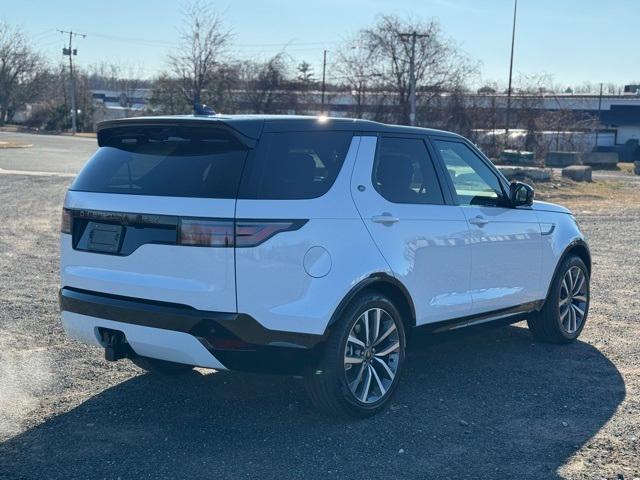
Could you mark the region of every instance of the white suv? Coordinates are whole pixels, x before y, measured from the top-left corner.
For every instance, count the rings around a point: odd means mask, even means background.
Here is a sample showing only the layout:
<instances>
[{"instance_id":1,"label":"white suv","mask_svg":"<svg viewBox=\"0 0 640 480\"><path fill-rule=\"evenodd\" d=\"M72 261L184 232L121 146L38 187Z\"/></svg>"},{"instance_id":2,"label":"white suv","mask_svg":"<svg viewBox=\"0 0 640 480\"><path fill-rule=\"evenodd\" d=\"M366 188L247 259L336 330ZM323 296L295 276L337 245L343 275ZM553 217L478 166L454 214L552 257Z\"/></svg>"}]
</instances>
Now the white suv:
<instances>
[{"instance_id":1,"label":"white suv","mask_svg":"<svg viewBox=\"0 0 640 480\"><path fill-rule=\"evenodd\" d=\"M193 366L304 375L311 398L318 406L333 413L362 416L380 411L394 393L403 367L407 337L415 326L437 332L498 320L508 323L526 319L535 339L563 344L575 340L585 325L589 304L590 253L572 213L554 204L534 201L529 185L508 182L483 154L461 136L446 132L347 119L274 116L187 116L128 119L101 123L98 133L99 147L67 192L62 218L60 303L64 328L71 337L104 348L108 361L127 357L146 370L172 375L190 370Z\"/></svg>"}]
</instances>

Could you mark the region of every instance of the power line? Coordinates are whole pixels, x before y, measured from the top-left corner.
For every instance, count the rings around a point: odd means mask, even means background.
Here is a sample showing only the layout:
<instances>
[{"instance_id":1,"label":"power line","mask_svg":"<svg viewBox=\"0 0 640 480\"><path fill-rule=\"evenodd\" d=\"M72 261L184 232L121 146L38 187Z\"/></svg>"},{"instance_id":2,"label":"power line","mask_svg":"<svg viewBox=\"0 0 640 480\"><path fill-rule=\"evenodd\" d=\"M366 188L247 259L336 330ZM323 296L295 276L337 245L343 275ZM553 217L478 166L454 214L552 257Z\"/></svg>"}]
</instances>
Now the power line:
<instances>
[{"instance_id":1,"label":"power line","mask_svg":"<svg viewBox=\"0 0 640 480\"><path fill-rule=\"evenodd\" d=\"M51 31L45 31L35 35L35 36L31 37L31 40L36 41L36 42L43 41L56 35L59 33L53 30L49 30Z\"/></svg>"},{"instance_id":2,"label":"power line","mask_svg":"<svg viewBox=\"0 0 640 480\"><path fill-rule=\"evenodd\" d=\"M328 45L336 44L339 42L333 41L324 41L320 42L298 42L278 43L264 44L266 43L258 44L241 44L235 45L243 48L247 47L249 48L253 47L272 46L285 46L289 45L296 46L315 46L322 47Z\"/></svg>"},{"instance_id":3,"label":"power line","mask_svg":"<svg viewBox=\"0 0 640 480\"><path fill-rule=\"evenodd\" d=\"M53 41L50 41L44 44L39 46L39 48L46 48L50 47L54 45L60 45L60 41L61 41L59 38Z\"/></svg>"},{"instance_id":4,"label":"power line","mask_svg":"<svg viewBox=\"0 0 640 480\"><path fill-rule=\"evenodd\" d=\"M77 114L76 101L75 80L73 66L73 57L77 55L77 49L73 49L72 42L75 37L80 37L85 38L87 34L83 34L71 31L58 30L62 35L69 34L69 41L68 48L63 47L62 51L63 55L69 56L70 84L70 93L72 116L72 134L77 133Z\"/></svg>"},{"instance_id":5,"label":"power line","mask_svg":"<svg viewBox=\"0 0 640 480\"><path fill-rule=\"evenodd\" d=\"M91 36L108 40L139 45L144 44L148 46L177 46L176 42L172 42L161 40L150 39L137 37L120 36L95 32L88 32Z\"/></svg>"},{"instance_id":6,"label":"power line","mask_svg":"<svg viewBox=\"0 0 640 480\"><path fill-rule=\"evenodd\" d=\"M93 37L104 38L102 39L134 44L145 44L148 46L164 46L177 47L179 42L173 42L162 40L148 38L124 36L100 33L98 32L87 32ZM308 46L318 46L322 47L331 44L338 43L334 41L310 42L302 42L290 41L292 42L268 43L258 43L236 44L231 45L232 48L256 48L267 47Z\"/></svg>"}]
</instances>

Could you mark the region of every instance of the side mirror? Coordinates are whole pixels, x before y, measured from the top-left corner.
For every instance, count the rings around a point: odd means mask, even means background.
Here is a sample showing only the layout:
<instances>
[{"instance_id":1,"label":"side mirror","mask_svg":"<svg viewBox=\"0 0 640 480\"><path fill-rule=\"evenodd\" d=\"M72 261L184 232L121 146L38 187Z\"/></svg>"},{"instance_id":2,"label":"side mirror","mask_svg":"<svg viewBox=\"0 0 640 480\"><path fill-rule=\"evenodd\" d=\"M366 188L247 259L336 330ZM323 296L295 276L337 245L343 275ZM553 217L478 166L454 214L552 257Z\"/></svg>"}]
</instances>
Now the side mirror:
<instances>
[{"instance_id":1,"label":"side mirror","mask_svg":"<svg viewBox=\"0 0 640 480\"><path fill-rule=\"evenodd\" d=\"M512 206L528 206L532 205L534 197L534 189L530 185L520 182L512 182L510 185L510 199Z\"/></svg>"}]
</instances>

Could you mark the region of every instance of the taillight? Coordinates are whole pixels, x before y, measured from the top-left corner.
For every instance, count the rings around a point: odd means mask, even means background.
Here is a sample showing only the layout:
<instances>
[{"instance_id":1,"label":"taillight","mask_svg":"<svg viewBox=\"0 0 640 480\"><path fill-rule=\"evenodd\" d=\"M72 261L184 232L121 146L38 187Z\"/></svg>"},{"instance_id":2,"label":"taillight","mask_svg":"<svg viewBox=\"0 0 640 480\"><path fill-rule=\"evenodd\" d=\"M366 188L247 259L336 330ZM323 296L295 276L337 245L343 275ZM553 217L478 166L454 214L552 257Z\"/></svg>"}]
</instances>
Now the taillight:
<instances>
[{"instance_id":1,"label":"taillight","mask_svg":"<svg viewBox=\"0 0 640 480\"><path fill-rule=\"evenodd\" d=\"M233 221L215 220L185 219L181 219L179 228L178 243L182 245L217 247L233 247Z\"/></svg>"},{"instance_id":2,"label":"taillight","mask_svg":"<svg viewBox=\"0 0 640 480\"><path fill-rule=\"evenodd\" d=\"M282 232L296 230L306 223L306 220L288 220L266 221L254 221L238 220L236 224L236 234L235 243L236 247L254 247L264 242L275 235Z\"/></svg>"},{"instance_id":3,"label":"taillight","mask_svg":"<svg viewBox=\"0 0 640 480\"><path fill-rule=\"evenodd\" d=\"M73 218L69 210L63 208L62 212L61 223L61 233L71 234L72 230Z\"/></svg>"}]
</instances>

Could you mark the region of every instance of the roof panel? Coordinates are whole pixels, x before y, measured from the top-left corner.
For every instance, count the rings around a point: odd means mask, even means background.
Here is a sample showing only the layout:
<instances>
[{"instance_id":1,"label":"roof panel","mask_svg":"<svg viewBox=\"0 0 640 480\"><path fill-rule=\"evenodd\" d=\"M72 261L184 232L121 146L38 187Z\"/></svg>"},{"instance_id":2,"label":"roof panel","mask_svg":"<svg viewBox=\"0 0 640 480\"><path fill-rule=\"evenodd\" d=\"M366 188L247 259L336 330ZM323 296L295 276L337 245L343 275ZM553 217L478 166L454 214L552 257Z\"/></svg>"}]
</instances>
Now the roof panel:
<instances>
[{"instance_id":1,"label":"roof panel","mask_svg":"<svg viewBox=\"0 0 640 480\"><path fill-rule=\"evenodd\" d=\"M450 132L426 128L397 125L391 125L362 119L285 115L219 115L210 116L190 115L136 117L102 122L98 126L98 130L116 126L123 126L128 124L190 122L202 124L209 122L220 122L248 137L255 139L259 137L262 130L273 132L280 131L313 130L348 130L377 133L414 134L433 134L451 136L459 136Z\"/></svg>"}]
</instances>

